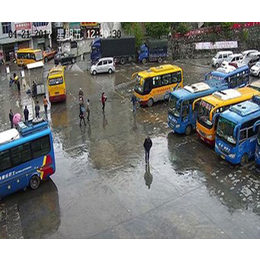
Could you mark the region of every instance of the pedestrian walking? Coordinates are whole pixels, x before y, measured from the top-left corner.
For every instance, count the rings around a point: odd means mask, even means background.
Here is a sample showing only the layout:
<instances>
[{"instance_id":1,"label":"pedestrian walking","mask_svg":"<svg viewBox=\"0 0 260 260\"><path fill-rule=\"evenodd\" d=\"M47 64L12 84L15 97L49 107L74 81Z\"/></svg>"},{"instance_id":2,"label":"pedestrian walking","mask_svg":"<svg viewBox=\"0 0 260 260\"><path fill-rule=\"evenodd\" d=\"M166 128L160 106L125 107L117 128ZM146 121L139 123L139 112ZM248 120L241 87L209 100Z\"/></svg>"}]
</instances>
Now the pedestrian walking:
<instances>
[{"instance_id":1,"label":"pedestrian walking","mask_svg":"<svg viewBox=\"0 0 260 260\"><path fill-rule=\"evenodd\" d=\"M131 100L131 101L133 105L133 113L136 114L136 113L137 99L135 95L133 93Z\"/></svg>"},{"instance_id":2,"label":"pedestrian walking","mask_svg":"<svg viewBox=\"0 0 260 260\"><path fill-rule=\"evenodd\" d=\"M20 83L18 79L17 84L18 92L20 92Z\"/></svg>"},{"instance_id":3,"label":"pedestrian walking","mask_svg":"<svg viewBox=\"0 0 260 260\"><path fill-rule=\"evenodd\" d=\"M79 107L80 109L79 116L80 120L80 124L79 125L81 126L82 119L83 121L85 126L86 126L85 117L84 112L85 114L85 109L84 105L80 105Z\"/></svg>"},{"instance_id":4,"label":"pedestrian walking","mask_svg":"<svg viewBox=\"0 0 260 260\"><path fill-rule=\"evenodd\" d=\"M145 160L146 164L148 163L149 165L149 158L150 150L152 146L152 141L148 135L147 138L145 140L143 145L145 149Z\"/></svg>"},{"instance_id":5,"label":"pedestrian walking","mask_svg":"<svg viewBox=\"0 0 260 260\"><path fill-rule=\"evenodd\" d=\"M86 109L87 115L87 119L89 122L90 112L90 107L89 98L86 103Z\"/></svg>"},{"instance_id":6,"label":"pedestrian walking","mask_svg":"<svg viewBox=\"0 0 260 260\"><path fill-rule=\"evenodd\" d=\"M23 110L24 114L25 121L28 121L29 115L29 109L28 111L27 106L26 104L24 111Z\"/></svg>"},{"instance_id":7,"label":"pedestrian walking","mask_svg":"<svg viewBox=\"0 0 260 260\"><path fill-rule=\"evenodd\" d=\"M13 127L13 114L12 109L10 109L9 118L11 125L11 130Z\"/></svg>"},{"instance_id":8,"label":"pedestrian walking","mask_svg":"<svg viewBox=\"0 0 260 260\"><path fill-rule=\"evenodd\" d=\"M106 97L104 92L103 92L101 97L102 107L103 113L105 109L105 103L107 99L107 97Z\"/></svg>"},{"instance_id":9,"label":"pedestrian walking","mask_svg":"<svg viewBox=\"0 0 260 260\"><path fill-rule=\"evenodd\" d=\"M37 101L35 108L36 118L37 118L41 117L39 116L40 110L39 101Z\"/></svg>"},{"instance_id":10,"label":"pedestrian walking","mask_svg":"<svg viewBox=\"0 0 260 260\"><path fill-rule=\"evenodd\" d=\"M48 119L47 111L49 102L48 101L45 95L44 94L44 99L43 100L45 115L46 119Z\"/></svg>"}]
</instances>

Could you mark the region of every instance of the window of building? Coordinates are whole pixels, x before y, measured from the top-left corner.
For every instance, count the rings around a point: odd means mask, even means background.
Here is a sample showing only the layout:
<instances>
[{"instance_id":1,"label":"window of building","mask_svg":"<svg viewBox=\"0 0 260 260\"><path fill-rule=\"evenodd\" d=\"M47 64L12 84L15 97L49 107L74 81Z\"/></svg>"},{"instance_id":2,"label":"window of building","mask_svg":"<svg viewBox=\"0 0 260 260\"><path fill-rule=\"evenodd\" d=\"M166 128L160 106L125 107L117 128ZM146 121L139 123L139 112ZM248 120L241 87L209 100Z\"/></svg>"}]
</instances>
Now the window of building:
<instances>
[{"instance_id":1,"label":"window of building","mask_svg":"<svg viewBox=\"0 0 260 260\"><path fill-rule=\"evenodd\" d=\"M2 33L4 34L8 34L11 30L11 22L2 22Z\"/></svg>"}]
</instances>

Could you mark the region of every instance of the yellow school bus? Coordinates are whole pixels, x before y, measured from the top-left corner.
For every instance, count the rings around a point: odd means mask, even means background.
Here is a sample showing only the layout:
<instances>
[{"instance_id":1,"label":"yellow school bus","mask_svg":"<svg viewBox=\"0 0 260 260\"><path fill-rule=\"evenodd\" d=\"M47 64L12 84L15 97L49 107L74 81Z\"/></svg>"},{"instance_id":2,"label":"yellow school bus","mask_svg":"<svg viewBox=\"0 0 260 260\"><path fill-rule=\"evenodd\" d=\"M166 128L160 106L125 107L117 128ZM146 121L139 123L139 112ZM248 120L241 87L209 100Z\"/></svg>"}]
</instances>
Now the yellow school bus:
<instances>
[{"instance_id":1,"label":"yellow school bus","mask_svg":"<svg viewBox=\"0 0 260 260\"><path fill-rule=\"evenodd\" d=\"M56 66L54 66L49 72L48 78L47 81L48 86L49 98L50 102L58 102L66 100L66 87L64 73L64 66L60 65Z\"/></svg>"},{"instance_id":2,"label":"yellow school bus","mask_svg":"<svg viewBox=\"0 0 260 260\"><path fill-rule=\"evenodd\" d=\"M16 61L19 67L20 66L25 66L28 64L40 61L43 61L43 55L42 50L38 49L35 49L27 48L25 49L20 49L16 52L17 56Z\"/></svg>"},{"instance_id":3,"label":"yellow school bus","mask_svg":"<svg viewBox=\"0 0 260 260\"><path fill-rule=\"evenodd\" d=\"M216 145L215 144L215 135L217 123L220 114L226 110L231 106L238 103L251 99L255 95L259 95L260 92L258 90L248 87L237 89L229 89L221 91L216 92L211 95L195 100L193 104L193 109L199 112L198 113L196 125L196 130L198 135L201 140L207 143L212 146Z\"/></svg>"},{"instance_id":4,"label":"yellow school bus","mask_svg":"<svg viewBox=\"0 0 260 260\"><path fill-rule=\"evenodd\" d=\"M132 76L132 78L136 77L136 84L134 90L134 95L138 98L140 105L145 105L152 106L154 102L161 100L165 100L168 94L169 98L169 93L178 88L183 88L183 72L181 68L175 65L166 64L156 67L152 67L148 70L135 73Z\"/></svg>"}]
</instances>

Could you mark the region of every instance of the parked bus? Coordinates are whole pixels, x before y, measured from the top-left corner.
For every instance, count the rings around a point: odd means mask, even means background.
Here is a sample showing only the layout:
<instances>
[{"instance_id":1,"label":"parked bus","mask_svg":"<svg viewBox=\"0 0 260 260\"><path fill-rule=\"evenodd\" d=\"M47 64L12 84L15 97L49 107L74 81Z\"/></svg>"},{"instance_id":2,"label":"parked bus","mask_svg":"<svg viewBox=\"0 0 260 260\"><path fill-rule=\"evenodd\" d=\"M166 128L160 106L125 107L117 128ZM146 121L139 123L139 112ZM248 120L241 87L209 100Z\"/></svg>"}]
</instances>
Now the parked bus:
<instances>
[{"instance_id":1,"label":"parked bus","mask_svg":"<svg viewBox=\"0 0 260 260\"><path fill-rule=\"evenodd\" d=\"M224 85L221 81L214 79L210 79L210 80L186 86L182 89L177 90L171 93L170 95L168 113L168 124L171 129L175 132L181 134L185 133L187 135L191 134L192 130L196 128L197 111L192 109L192 105L194 101L198 98L206 96L211 94L217 91L228 89L228 85L224 83Z\"/></svg>"},{"instance_id":2,"label":"parked bus","mask_svg":"<svg viewBox=\"0 0 260 260\"><path fill-rule=\"evenodd\" d=\"M201 140L207 143L213 147L215 143L215 132L219 115L221 113L228 109L232 105L251 99L254 95L258 95L259 91L249 87L245 87L236 90L232 89L225 90L216 92L211 95L206 97L200 98L194 101L193 106L193 110L196 105L198 113L196 124L196 129L197 133Z\"/></svg>"},{"instance_id":3,"label":"parked bus","mask_svg":"<svg viewBox=\"0 0 260 260\"><path fill-rule=\"evenodd\" d=\"M236 105L232 106L227 110L220 115L217 126L215 148L216 153L223 159L228 161L233 164L239 164L244 165L250 159L254 157L255 153L257 134L260 122L260 96L254 96L251 101L245 101Z\"/></svg>"},{"instance_id":4,"label":"parked bus","mask_svg":"<svg viewBox=\"0 0 260 260\"><path fill-rule=\"evenodd\" d=\"M49 72L47 83L48 85L49 98L50 102L57 102L66 100L66 87L64 73L64 66L60 65L56 66L54 66Z\"/></svg>"},{"instance_id":5,"label":"parked bus","mask_svg":"<svg viewBox=\"0 0 260 260\"><path fill-rule=\"evenodd\" d=\"M134 89L134 93L141 105L146 105L151 106L157 101L165 99L166 94L170 95L170 92L179 88L183 88L183 73L180 67L173 65L167 64L156 67L152 67L148 70L139 72L132 75L132 77L137 77L137 82Z\"/></svg>"},{"instance_id":6,"label":"parked bus","mask_svg":"<svg viewBox=\"0 0 260 260\"><path fill-rule=\"evenodd\" d=\"M213 71L205 75L205 80L214 79L220 80L224 83L227 83L229 88L238 88L247 86L249 83L249 73L250 75L249 67L246 65L236 68L233 66L228 65L228 66L218 68L216 71Z\"/></svg>"},{"instance_id":7,"label":"parked bus","mask_svg":"<svg viewBox=\"0 0 260 260\"><path fill-rule=\"evenodd\" d=\"M35 120L31 120L24 123L22 122L19 123L17 129L11 129L0 133L0 198L29 186L33 189L37 189L39 186L41 181L50 177L55 171L55 161L53 143L52 134L47 122L43 120L38 120L36 123Z\"/></svg>"},{"instance_id":8,"label":"parked bus","mask_svg":"<svg viewBox=\"0 0 260 260\"><path fill-rule=\"evenodd\" d=\"M255 154L255 161L258 167L259 165L260 167L260 128L258 128L257 140Z\"/></svg>"},{"instance_id":9,"label":"parked bus","mask_svg":"<svg viewBox=\"0 0 260 260\"><path fill-rule=\"evenodd\" d=\"M18 66L22 66L24 67L28 64L36 62L43 61L43 55L42 50L38 49L35 49L28 48L24 49L19 49L16 53L17 56L16 61L18 65Z\"/></svg>"}]
</instances>

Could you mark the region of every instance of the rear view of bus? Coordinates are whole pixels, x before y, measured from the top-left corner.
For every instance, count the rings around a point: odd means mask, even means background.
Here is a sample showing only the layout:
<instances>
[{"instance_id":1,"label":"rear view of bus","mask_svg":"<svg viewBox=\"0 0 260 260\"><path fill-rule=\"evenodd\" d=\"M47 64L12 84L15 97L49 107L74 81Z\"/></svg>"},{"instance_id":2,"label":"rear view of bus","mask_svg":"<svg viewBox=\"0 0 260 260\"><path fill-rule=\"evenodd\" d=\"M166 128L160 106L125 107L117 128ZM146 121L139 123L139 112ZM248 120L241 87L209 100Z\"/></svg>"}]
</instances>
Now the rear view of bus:
<instances>
[{"instance_id":1,"label":"rear view of bus","mask_svg":"<svg viewBox=\"0 0 260 260\"><path fill-rule=\"evenodd\" d=\"M201 140L207 143L212 146L216 145L215 144L215 133L219 116L223 112L228 109L232 105L251 99L254 95L258 95L260 93L256 90L248 87L244 87L236 90L232 89L225 90L216 92L211 95L198 100L194 101L193 107L198 105L198 115L196 125L196 130L198 135Z\"/></svg>"},{"instance_id":2,"label":"rear view of bus","mask_svg":"<svg viewBox=\"0 0 260 260\"><path fill-rule=\"evenodd\" d=\"M218 155L223 159L228 161L233 164L239 164L244 165L247 161L255 156L256 144L257 135L260 122L260 96L254 96L252 100L243 102L230 107L229 110L225 111L220 115L217 127L216 136L215 150Z\"/></svg>"},{"instance_id":3,"label":"rear view of bus","mask_svg":"<svg viewBox=\"0 0 260 260\"><path fill-rule=\"evenodd\" d=\"M66 87L64 75L64 67L61 65L59 65L52 68L49 73L47 82L48 84L49 99L52 103L56 102L65 101L66 99Z\"/></svg>"},{"instance_id":4,"label":"rear view of bus","mask_svg":"<svg viewBox=\"0 0 260 260\"><path fill-rule=\"evenodd\" d=\"M182 70L180 67L173 65L167 64L157 67L152 67L148 70L135 73L132 77L136 77L136 83L134 93L141 105L145 105L152 106L155 102L166 99L167 94L169 99L170 92L178 88L183 88L183 75Z\"/></svg>"},{"instance_id":5,"label":"rear view of bus","mask_svg":"<svg viewBox=\"0 0 260 260\"><path fill-rule=\"evenodd\" d=\"M55 159L54 154L52 134L47 122L43 120L39 122L35 122L32 120L25 123L21 122L18 125L18 130L12 129L0 133L0 198L22 189L28 186L36 190L39 186L41 181L50 177L55 171Z\"/></svg>"}]
</instances>

